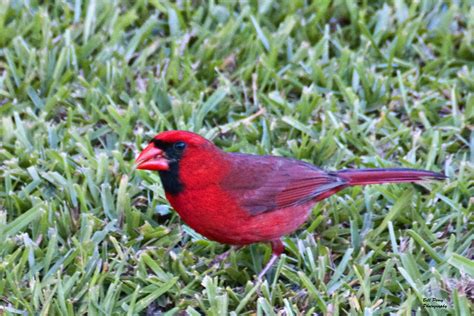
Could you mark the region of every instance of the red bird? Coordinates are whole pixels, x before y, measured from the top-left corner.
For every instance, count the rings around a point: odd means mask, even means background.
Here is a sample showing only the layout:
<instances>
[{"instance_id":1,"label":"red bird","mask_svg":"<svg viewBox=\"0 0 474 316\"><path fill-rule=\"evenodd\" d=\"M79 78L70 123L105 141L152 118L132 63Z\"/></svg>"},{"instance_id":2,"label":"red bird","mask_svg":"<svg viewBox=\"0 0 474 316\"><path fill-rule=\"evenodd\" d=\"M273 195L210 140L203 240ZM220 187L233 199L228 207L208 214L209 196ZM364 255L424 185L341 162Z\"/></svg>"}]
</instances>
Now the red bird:
<instances>
[{"instance_id":1,"label":"red bird","mask_svg":"<svg viewBox=\"0 0 474 316\"><path fill-rule=\"evenodd\" d=\"M241 246L259 242L271 242L273 256L259 275L259 281L285 248L280 238L295 231L308 217L314 204L350 186L385 183L395 183L445 179L444 175L430 171L410 169L369 169L332 171L325 171L305 162L282 157L266 156L224 152L206 139L194 133L183 131L168 131L158 134L136 159L137 169L158 170L168 201L186 224L208 239L222 243Z\"/></svg>"}]
</instances>

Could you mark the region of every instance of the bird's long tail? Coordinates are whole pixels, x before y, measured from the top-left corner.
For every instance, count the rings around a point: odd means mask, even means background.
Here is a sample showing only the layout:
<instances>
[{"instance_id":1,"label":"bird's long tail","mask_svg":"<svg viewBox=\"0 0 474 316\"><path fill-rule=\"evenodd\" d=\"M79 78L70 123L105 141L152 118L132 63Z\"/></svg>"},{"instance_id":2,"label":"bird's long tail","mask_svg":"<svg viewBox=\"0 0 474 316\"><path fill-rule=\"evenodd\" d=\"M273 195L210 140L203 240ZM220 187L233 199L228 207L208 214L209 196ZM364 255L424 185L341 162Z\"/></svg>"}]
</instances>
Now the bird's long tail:
<instances>
[{"instance_id":1,"label":"bird's long tail","mask_svg":"<svg viewBox=\"0 0 474 316\"><path fill-rule=\"evenodd\" d=\"M338 171L336 172L337 176L348 181L348 185L364 185L371 184L392 183L413 182L431 180L441 180L447 178L442 174L425 170L421 170L402 168L391 168L387 169L349 169Z\"/></svg>"}]
</instances>

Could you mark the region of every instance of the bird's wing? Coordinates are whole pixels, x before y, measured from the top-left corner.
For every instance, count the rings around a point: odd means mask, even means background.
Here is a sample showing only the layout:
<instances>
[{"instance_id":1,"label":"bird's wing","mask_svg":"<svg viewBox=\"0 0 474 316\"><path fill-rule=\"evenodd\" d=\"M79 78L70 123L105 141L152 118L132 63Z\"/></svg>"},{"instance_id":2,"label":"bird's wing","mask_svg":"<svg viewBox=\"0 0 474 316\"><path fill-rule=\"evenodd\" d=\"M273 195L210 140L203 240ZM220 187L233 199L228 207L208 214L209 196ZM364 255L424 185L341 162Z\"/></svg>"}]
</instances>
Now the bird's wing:
<instances>
[{"instance_id":1,"label":"bird's wing","mask_svg":"<svg viewBox=\"0 0 474 316\"><path fill-rule=\"evenodd\" d=\"M331 191L335 192L346 185L347 181L333 174L324 171L301 161L281 157L248 155L244 154L230 154L230 169L219 185L233 196L242 207L254 215L291 206L299 205L314 199Z\"/></svg>"}]
</instances>

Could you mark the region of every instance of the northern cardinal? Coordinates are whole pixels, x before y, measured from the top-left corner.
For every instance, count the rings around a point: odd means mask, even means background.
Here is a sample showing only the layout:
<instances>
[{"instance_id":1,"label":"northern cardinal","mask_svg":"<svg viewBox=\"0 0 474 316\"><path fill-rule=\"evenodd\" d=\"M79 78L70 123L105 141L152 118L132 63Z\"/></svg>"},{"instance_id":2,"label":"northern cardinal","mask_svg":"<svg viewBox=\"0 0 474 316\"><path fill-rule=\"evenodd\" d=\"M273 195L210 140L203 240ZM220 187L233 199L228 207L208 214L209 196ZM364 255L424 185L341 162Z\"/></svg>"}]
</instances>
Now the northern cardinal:
<instances>
[{"instance_id":1,"label":"northern cardinal","mask_svg":"<svg viewBox=\"0 0 474 316\"><path fill-rule=\"evenodd\" d=\"M272 257L259 275L259 281L284 250L281 237L293 232L307 219L314 204L350 186L373 184L410 182L445 179L444 175L429 171L402 168L398 169L349 169L338 171L325 171L305 162L283 157L223 152L211 142L197 134L186 131L167 131L158 134L136 159L137 169L154 170L158 171L168 200L186 224L202 235L211 240L226 244L241 246L259 242L270 242L272 247Z\"/></svg>"}]
</instances>

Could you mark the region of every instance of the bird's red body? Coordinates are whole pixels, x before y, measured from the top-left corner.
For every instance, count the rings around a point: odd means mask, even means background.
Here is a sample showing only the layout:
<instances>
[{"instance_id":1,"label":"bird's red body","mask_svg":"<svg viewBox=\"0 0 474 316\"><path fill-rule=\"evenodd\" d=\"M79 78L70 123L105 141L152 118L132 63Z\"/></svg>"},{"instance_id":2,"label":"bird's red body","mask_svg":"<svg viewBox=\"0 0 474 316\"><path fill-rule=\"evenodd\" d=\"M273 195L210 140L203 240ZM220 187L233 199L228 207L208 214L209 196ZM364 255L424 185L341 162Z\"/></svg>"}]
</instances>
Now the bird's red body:
<instances>
[{"instance_id":1,"label":"bird's red body","mask_svg":"<svg viewBox=\"0 0 474 316\"><path fill-rule=\"evenodd\" d=\"M344 170L336 172L327 172L307 163L289 158L229 153L224 152L207 140L196 134L183 131L169 131L159 134L137 159L139 169L158 170L165 189L167 199L185 223L204 236L211 240L233 245L245 245L258 242L271 242L275 254L279 255L283 250L280 238L295 231L307 219L314 204L349 186L379 183L410 182L433 179L443 179L442 175L429 171L409 169L376 169Z\"/></svg>"},{"instance_id":2,"label":"bird's red body","mask_svg":"<svg viewBox=\"0 0 474 316\"><path fill-rule=\"evenodd\" d=\"M260 174L250 173L242 173L231 175L232 162L224 158L219 165L220 169L211 175L196 177L212 184L202 185L198 181L195 188L190 184L188 189L177 195L166 194L167 198L184 222L201 234L212 240L227 244L244 245L262 241L271 241L296 230L307 218L314 202L310 201L297 205L282 208L269 212L254 215L242 206L235 193L226 190L226 184L229 180L237 183L242 180L253 183ZM187 177L183 177L183 183L192 183L186 181ZM183 173L188 168L183 165Z\"/></svg>"}]
</instances>

